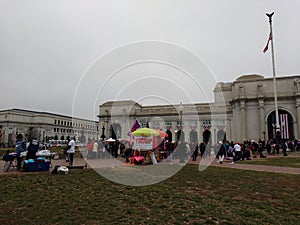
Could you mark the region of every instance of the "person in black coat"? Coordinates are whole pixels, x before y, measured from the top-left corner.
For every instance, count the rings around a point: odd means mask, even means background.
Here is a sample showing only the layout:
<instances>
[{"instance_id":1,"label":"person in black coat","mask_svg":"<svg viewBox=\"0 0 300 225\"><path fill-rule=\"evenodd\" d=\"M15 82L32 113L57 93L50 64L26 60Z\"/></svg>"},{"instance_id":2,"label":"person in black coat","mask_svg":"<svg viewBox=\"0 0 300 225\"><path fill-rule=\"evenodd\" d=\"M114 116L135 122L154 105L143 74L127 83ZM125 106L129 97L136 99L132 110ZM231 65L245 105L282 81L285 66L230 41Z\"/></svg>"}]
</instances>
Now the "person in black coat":
<instances>
[{"instance_id":1,"label":"person in black coat","mask_svg":"<svg viewBox=\"0 0 300 225\"><path fill-rule=\"evenodd\" d=\"M192 144L191 147L191 149L194 149L194 151L192 155L192 161L196 161L198 156L199 148L198 144Z\"/></svg>"},{"instance_id":2,"label":"person in black coat","mask_svg":"<svg viewBox=\"0 0 300 225\"><path fill-rule=\"evenodd\" d=\"M218 162L221 164L222 164L226 155L226 149L225 145L226 147L225 143L222 143L222 141L220 141L217 146L216 148L218 149L217 156L219 160Z\"/></svg>"}]
</instances>

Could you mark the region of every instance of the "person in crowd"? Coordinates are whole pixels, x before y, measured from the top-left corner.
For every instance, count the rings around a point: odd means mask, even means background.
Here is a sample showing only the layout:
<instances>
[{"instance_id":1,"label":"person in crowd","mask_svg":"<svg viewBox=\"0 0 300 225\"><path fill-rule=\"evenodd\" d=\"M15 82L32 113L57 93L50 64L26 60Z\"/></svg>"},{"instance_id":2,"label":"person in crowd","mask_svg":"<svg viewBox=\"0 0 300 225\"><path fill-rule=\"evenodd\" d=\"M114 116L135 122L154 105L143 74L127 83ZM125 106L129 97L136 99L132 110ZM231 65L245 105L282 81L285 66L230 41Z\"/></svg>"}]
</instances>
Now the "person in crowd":
<instances>
[{"instance_id":1,"label":"person in crowd","mask_svg":"<svg viewBox=\"0 0 300 225\"><path fill-rule=\"evenodd\" d=\"M282 154L283 156L287 156L287 150L288 146L287 142L283 142L282 145Z\"/></svg>"},{"instance_id":2,"label":"person in crowd","mask_svg":"<svg viewBox=\"0 0 300 225\"><path fill-rule=\"evenodd\" d=\"M87 158L88 159L92 159L93 157L93 151L92 153L93 147L93 142L91 141L90 140L86 146Z\"/></svg>"},{"instance_id":3,"label":"person in crowd","mask_svg":"<svg viewBox=\"0 0 300 225\"><path fill-rule=\"evenodd\" d=\"M237 142L234 146L234 150L235 154L233 162L240 160L242 157L241 145Z\"/></svg>"},{"instance_id":4,"label":"person in crowd","mask_svg":"<svg viewBox=\"0 0 300 225\"><path fill-rule=\"evenodd\" d=\"M234 162L234 149L231 145L230 143L228 146L227 154L227 158L231 160L231 162Z\"/></svg>"},{"instance_id":5,"label":"person in crowd","mask_svg":"<svg viewBox=\"0 0 300 225\"><path fill-rule=\"evenodd\" d=\"M69 139L68 146L68 151L67 149L68 156L69 166L73 166L73 160L75 152L75 142L73 137L70 141Z\"/></svg>"},{"instance_id":6,"label":"person in crowd","mask_svg":"<svg viewBox=\"0 0 300 225\"><path fill-rule=\"evenodd\" d=\"M257 157L258 149L258 144L253 140L252 139L250 146L253 156L255 159Z\"/></svg>"},{"instance_id":7,"label":"person in crowd","mask_svg":"<svg viewBox=\"0 0 300 225\"><path fill-rule=\"evenodd\" d=\"M129 163L130 162L129 158L130 160L130 156L131 158L134 152L133 148L132 150L132 145L129 146L129 147L124 150L124 154L126 161L126 163Z\"/></svg>"},{"instance_id":8,"label":"person in crowd","mask_svg":"<svg viewBox=\"0 0 300 225\"><path fill-rule=\"evenodd\" d=\"M98 157L101 158L105 158L105 150L104 143L101 141L99 141L98 144Z\"/></svg>"},{"instance_id":9,"label":"person in crowd","mask_svg":"<svg viewBox=\"0 0 300 225\"><path fill-rule=\"evenodd\" d=\"M196 161L199 153L199 147L197 143L192 143L191 145L191 149L193 149L192 160L192 161Z\"/></svg>"},{"instance_id":10,"label":"person in crowd","mask_svg":"<svg viewBox=\"0 0 300 225\"><path fill-rule=\"evenodd\" d=\"M278 143L276 143L275 148L276 154L279 154L280 146Z\"/></svg>"},{"instance_id":11,"label":"person in crowd","mask_svg":"<svg viewBox=\"0 0 300 225\"><path fill-rule=\"evenodd\" d=\"M246 142L244 146L244 152L243 150L242 160L250 160L251 154L251 149L249 143L250 142Z\"/></svg>"},{"instance_id":12,"label":"person in crowd","mask_svg":"<svg viewBox=\"0 0 300 225\"><path fill-rule=\"evenodd\" d=\"M269 139L266 144L266 150L268 154L271 154L271 144Z\"/></svg>"},{"instance_id":13,"label":"person in crowd","mask_svg":"<svg viewBox=\"0 0 300 225\"><path fill-rule=\"evenodd\" d=\"M264 146L264 142L260 141L259 140L258 149L258 153L261 159L262 158L266 158L267 157L263 154Z\"/></svg>"},{"instance_id":14,"label":"person in crowd","mask_svg":"<svg viewBox=\"0 0 300 225\"><path fill-rule=\"evenodd\" d=\"M113 157L116 158L118 157L119 145L120 144L119 140L116 140L114 144L113 145Z\"/></svg>"},{"instance_id":15,"label":"person in crowd","mask_svg":"<svg viewBox=\"0 0 300 225\"><path fill-rule=\"evenodd\" d=\"M31 159L35 159L37 158L36 154L38 150L42 148L42 144L39 143L36 137L32 137L32 139L27 143L26 147L27 151L26 160Z\"/></svg>"},{"instance_id":16,"label":"person in crowd","mask_svg":"<svg viewBox=\"0 0 300 225\"><path fill-rule=\"evenodd\" d=\"M216 145L217 151L217 157L219 160L217 161L221 164L222 164L225 158L226 154L226 144L221 141L220 140L217 146Z\"/></svg>"},{"instance_id":17,"label":"person in crowd","mask_svg":"<svg viewBox=\"0 0 300 225\"><path fill-rule=\"evenodd\" d=\"M124 156L125 144L122 142L120 142L120 147L119 145L120 152L120 154L123 158Z\"/></svg>"},{"instance_id":18,"label":"person in crowd","mask_svg":"<svg viewBox=\"0 0 300 225\"><path fill-rule=\"evenodd\" d=\"M22 166L21 163L22 165L22 160L23 158L21 157L21 153L25 151L26 151L26 146L25 142L22 141L22 135L19 135L17 138L16 146L17 160L17 170L20 170Z\"/></svg>"},{"instance_id":19,"label":"person in crowd","mask_svg":"<svg viewBox=\"0 0 300 225\"><path fill-rule=\"evenodd\" d=\"M205 151L206 147L204 143L205 142L201 142L200 147L199 145L200 154L201 158L205 158Z\"/></svg>"},{"instance_id":20,"label":"person in crowd","mask_svg":"<svg viewBox=\"0 0 300 225\"><path fill-rule=\"evenodd\" d=\"M170 142L166 142L166 148L168 156L168 161L172 161L172 157L174 148L173 149L174 145Z\"/></svg>"},{"instance_id":21,"label":"person in crowd","mask_svg":"<svg viewBox=\"0 0 300 225\"><path fill-rule=\"evenodd\" d=\"M98 142L97 141L93 141L92 148L92 158L95 159L99 157L97 156L98 154Z\"/></svg>"},{"instance_id":22,"label":"person in crowd","mask_svg":"<svg viewBox=\"0 0 300 225\"><path fill-rule=\"evenodd\" d=\"M296 141L295 147L296 145L296 151L299 152L300 150L300 140L296 140L295 143Z\"/></svg>"},{"instance_id":23,"label":"person in crowd","mask_svg":"<svg viewBox=\"0 0 300 225\"><path fill-rule=\"evenodd\" d=\"M69 136L68 138L67 136L66 142L66 146L64 147L63 154L66 161L66 162L70 162L69 161L68 153L67 153L69 146L68 148L68 144L70 140Z\"/></svg>"},{"instance_id":24,"label":"person in crowd","mask_svg":"<svg viewBox=\"0 0 300 225\"><path fill-rule=\"evenodd\" d=\"M295 151L295 145L293 141L288 141L287 146L287 150L290 150L291 152Z\"/></svg>"},{"instance_id":25,"label":"person in crowd","mask_svg":"<svg viewBox=\"0 0 300 225\"><path fill-rule=\"evenodd\" d=\"M271 144L271 154L274 155L275 155L275 145L277 144Z\"/></svg>"}]
</instances>

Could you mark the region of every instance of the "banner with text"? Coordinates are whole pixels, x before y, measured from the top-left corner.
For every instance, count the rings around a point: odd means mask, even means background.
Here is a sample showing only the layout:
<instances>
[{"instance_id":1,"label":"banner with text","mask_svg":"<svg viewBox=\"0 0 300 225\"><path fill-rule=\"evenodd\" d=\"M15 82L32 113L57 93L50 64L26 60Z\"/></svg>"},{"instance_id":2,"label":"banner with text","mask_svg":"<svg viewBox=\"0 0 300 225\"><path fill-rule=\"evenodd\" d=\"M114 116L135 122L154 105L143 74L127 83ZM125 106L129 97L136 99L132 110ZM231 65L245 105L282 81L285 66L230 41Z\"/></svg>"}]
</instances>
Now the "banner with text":
<instances>
[{"instance_id":1,"label":"banner with text","mask_svg":"<svg viewBox=\"0 0 300 225\"><path fill-rule=\"evenodd\" d=\"M134 140L134 144L133 149L147 150L151 150L153 147L153 138L152 136L150 137L135 137Z\"/></svg>"}]
</instances>

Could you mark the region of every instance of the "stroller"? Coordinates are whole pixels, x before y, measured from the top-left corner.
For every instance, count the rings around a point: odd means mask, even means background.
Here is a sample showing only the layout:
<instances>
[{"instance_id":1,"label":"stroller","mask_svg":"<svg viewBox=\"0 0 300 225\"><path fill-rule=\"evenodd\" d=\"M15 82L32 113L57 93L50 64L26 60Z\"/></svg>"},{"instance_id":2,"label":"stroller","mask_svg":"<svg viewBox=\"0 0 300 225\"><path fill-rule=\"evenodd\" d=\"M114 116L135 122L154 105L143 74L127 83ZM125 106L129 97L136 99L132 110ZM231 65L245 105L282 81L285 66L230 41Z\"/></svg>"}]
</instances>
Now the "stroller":
<instances>
[{"instance_id":1,"label":"stroller","mask_svg":"<svg viewBox=\"0 0 300 225\"><path fill-rule=\"evenodd\" d=\"M10 167L16 167L16 163L17 153L9 153L9 149L6 153L7 154L4 154L2 158L5 162L5 163L2 169L3 169L4 172L7 172L8 171Z\"/></svg>"}]
</instances>

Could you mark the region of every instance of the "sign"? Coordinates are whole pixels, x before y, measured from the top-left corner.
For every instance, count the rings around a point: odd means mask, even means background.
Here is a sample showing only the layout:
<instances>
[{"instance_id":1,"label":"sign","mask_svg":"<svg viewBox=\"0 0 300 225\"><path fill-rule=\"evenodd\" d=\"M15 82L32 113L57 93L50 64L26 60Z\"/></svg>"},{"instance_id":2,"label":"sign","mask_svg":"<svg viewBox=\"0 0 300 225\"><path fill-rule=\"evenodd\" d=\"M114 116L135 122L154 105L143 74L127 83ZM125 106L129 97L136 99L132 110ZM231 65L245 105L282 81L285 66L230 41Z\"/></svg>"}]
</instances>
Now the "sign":
<instances>
[{"instance_id":1,"label":"sign","mask_svg":"<svg viewBox=\"0 0 300 225\"><path fill-rule=\"evenodd\" d=\"M133 149L147 150L151 150L153 147L153 137L135 137L134 142Z\"/></svg>"}]
</instances>

